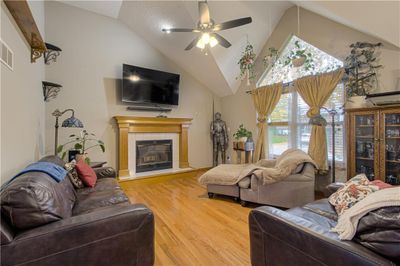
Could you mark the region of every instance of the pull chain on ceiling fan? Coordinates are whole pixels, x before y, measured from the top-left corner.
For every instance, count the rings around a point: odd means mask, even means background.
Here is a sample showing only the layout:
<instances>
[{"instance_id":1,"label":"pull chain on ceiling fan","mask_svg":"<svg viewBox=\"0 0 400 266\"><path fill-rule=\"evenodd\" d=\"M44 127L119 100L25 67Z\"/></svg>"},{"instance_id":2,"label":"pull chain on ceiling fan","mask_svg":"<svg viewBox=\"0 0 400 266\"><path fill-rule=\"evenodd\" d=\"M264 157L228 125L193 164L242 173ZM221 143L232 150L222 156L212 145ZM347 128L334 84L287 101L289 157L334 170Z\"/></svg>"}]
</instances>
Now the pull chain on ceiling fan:
<instances>
[{"instance_id":1,"label":"pull chain on ceiling fan","mask_svg":"<svg viewBox=\"0 0 400 266\"><path fill-rule=\"evenodd\" d=\"M218 24L217 24L211 19L208 5L207 1L198 3L199 11L199 21L196 29L186 28L163 28L162 31L166 33L181 32L189 32L200 33L184 50L190 50L195 46L203 50L208 47L213 47L219 44L227 49L232 44L219 34L217 32L237 27L248 24L252 22L252 18L248 17L232 20Z\"/></svg>"}]
</instances>

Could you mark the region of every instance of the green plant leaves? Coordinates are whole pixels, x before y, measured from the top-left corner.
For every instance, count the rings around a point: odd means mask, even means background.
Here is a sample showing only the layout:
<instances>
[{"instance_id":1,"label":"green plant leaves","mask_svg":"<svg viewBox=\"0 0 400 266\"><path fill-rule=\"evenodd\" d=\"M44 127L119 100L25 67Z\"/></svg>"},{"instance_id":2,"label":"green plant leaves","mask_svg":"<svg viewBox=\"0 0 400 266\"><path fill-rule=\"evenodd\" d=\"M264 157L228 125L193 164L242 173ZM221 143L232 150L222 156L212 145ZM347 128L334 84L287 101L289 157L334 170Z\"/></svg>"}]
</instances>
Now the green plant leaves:
<instances>
[{"instance_id":1,"label":"green plant leaves","mask_svg":"<svg viewBox=\"0 0 400 266\"><path fill-rule=\"evenodd\" d=\"M61 153L62 149L63 151L64 145L60 145L58 146L56 152L57 150L57 154Z\"/></svg>"},{"instance_id":2,"label":"green plant leaves","mask_svg":"<svg viewBox=\"0 0 400 266\"><path fill-rule=\"evenodd\" d=\"M78 150L82 149L83 146L79 143L75 143L74 147L77 151Z\"/></svg>"}]
</instances>

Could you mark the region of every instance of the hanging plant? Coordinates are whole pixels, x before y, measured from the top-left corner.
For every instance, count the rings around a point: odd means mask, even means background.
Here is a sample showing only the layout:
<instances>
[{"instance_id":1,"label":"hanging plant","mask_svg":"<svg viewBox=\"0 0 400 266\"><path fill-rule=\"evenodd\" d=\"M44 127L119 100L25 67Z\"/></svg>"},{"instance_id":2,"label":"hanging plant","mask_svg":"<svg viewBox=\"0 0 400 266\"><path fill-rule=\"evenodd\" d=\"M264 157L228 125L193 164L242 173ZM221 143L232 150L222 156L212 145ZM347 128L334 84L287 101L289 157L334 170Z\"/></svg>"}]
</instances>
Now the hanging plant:
<instances>
[{"instance_id":1,"label":"hanging plant","mask_svg":"<svg viewBox=\"0 0 400 266\"><path fill-rule=\"evenodd\" d=\"M270 66L272 67L277 61L279 56L277 48L271 47L269 49L269 54L264 57L263 59L263 63L266 69L267 68Z\"/></svg>"},{"instance_id":2,"label":"hanging plant","mask_svg":"<svg viewBox=\"0 0 400 266\"><path fill-rule=\"evenodd\" d=\"M256 55L253 50L253 47L249 42L246 46L241 58L240 59L238 63L240 68L240 71L239 78L243 80L245 77L247 80L247 85L250 85L250 81L254 79L255 77L255 70L254 72L255 67L255 63Z\"/></svg>"},{"instance_id":3,"label":"hanging plant","mask_svg":"<svg viewBox=\"0 0 400 266\"><path fill-rule=\"evenodd\" d=\"M284 66L296 67L304 67L306 71L310 70L314 70L315 68L313 61L313 55L304 48L301 47L299 41L295 41L295 49L292 50L286 58L284 62Z\"/></svg>"}]
</instances>

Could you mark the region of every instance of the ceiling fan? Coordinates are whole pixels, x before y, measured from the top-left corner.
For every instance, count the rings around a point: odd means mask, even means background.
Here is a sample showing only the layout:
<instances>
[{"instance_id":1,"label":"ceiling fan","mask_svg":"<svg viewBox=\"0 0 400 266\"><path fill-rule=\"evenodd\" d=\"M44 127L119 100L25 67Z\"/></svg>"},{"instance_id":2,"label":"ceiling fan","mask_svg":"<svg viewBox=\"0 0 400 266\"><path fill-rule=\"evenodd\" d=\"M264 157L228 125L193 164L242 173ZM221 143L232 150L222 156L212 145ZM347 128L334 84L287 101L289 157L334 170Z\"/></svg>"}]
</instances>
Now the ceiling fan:
<instances>
[{"instance_id":1,"label":"ceiling fan","mask_svg":"<svg viewBox=\"0 0 400 266\"><path fill-rule=\"evenodd\" d=\"M166 33L179 32L191 32L200 33L200 35L193 40L184 50L190 50L195 46L203 50L209 45L211 48L219 44L227 49L232 44L216 32L241 26L252 22L252 18L248 17L232 20L218 24L217 24L211 19L208 5L207 1L202 1L198 3L200 19L195 29L185 28L163 28L162 31Z\"/></svg>"}]
</instances>

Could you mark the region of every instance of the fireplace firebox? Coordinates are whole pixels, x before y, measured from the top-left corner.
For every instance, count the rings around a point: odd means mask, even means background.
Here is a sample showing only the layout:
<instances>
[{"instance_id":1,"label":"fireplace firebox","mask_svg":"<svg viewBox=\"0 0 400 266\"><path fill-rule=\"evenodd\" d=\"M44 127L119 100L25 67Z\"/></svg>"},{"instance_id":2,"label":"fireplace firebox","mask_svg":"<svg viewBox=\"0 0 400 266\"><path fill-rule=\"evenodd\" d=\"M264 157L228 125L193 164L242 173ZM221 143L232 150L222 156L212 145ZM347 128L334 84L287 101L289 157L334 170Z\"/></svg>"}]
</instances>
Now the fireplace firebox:
<instances>
[{"instance_id":1,"label":"fireplace firebox","mask_svg":"<svg viewBox=\"0 0 400 266\"><path fill-rule=\"evenodd\" d=\"M172 155L172 140L144 140L142 141L136 141L136 173L166 169L173 168Z\"/></svg>"}]
</instances>

